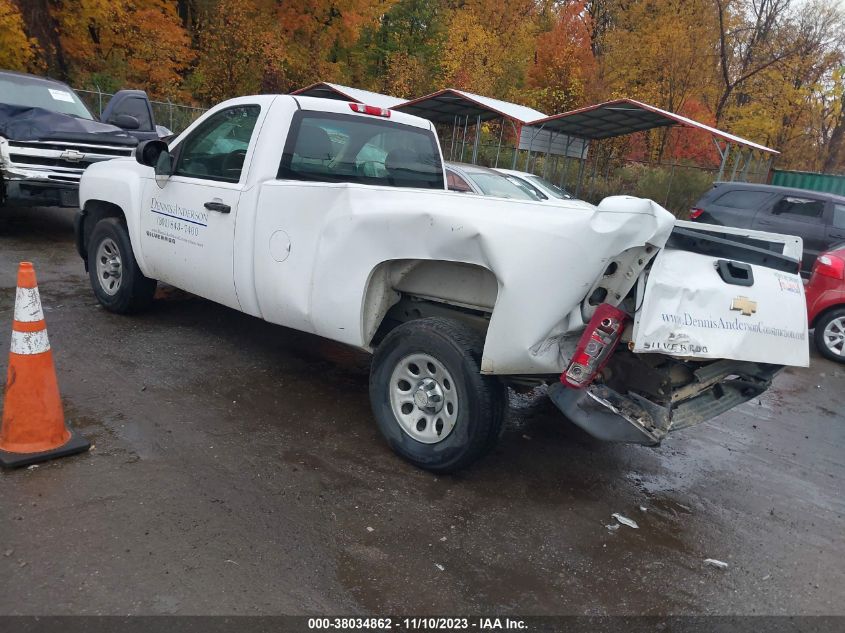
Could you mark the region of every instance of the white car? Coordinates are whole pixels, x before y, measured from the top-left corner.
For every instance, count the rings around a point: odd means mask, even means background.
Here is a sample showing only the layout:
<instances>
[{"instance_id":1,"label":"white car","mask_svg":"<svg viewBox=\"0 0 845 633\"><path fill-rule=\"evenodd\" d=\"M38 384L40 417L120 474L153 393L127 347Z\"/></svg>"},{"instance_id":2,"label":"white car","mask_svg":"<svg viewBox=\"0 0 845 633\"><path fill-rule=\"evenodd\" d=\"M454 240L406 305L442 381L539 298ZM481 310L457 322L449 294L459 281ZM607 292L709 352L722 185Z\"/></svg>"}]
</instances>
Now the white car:
<instances>
[{"instance_id":1,"label":"white car","mask_svg":"<svg viewBox=\"0 0 845 633\"><path fill-rule=\"evenodd\" d=\"M158 280L270 322L308 332L373 352L369 396L379 429L396 452L414 464L440 473L470 465L494 446L502 428L508 383L549 383L552 400L571 420L599 438L655 445L671 430L711 418L765 391L783 364L807 364L806 310L797 268L800 239L743 231L704 226L678 228L674 217L652 201L622 196L605 199L598 207L573 205L567 214L545 203L449 192L434 125L418 117L363 104L285 95L259 95L228 100L211 109L167 145L158 139L140 144L134 157L93 164L82 175L76 237L97 300L107 309L121 314L149 306ZM92 328L102 318L92 311ZM754 247L741 242L753 234Z\"/></svg>"},{"instance_id":2,"label":"white car","mask_svg":"<svg viewBox=\"0 0 845 633\"><path fill-rule=\"evenodd\" d=\"M542 177L532 173L507 169L495 168L496 171L504 175L521 186L527 187L533 190L541 199L554 201L559 200L569 200L576 199L574 196L563 188Z\"/></svg>"}]
</instances>

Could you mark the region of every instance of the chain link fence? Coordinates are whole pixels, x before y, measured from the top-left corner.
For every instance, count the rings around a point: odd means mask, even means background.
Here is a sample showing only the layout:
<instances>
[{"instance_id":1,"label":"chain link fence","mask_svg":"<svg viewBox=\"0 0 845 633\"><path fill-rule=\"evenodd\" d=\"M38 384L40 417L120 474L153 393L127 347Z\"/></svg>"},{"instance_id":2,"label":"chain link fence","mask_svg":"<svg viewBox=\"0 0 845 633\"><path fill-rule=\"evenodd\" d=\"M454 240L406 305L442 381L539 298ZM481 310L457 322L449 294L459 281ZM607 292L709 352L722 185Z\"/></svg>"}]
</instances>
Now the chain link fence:
<instances>
[{"instance_id":1,"label":"chain link fence","mask_svg":"<svg viewBox=\"0 0 845 633\"><path fill-rule=\"evenodd\" d=\"M152 106L155 123L166 127L176 134L180 133L208 109L206 108L176 103L168 99L164 101L149 100ZM114 94L101 91L97 86L94 90L82 89L75 89L75 91L90 110L100 117L108 102Z\"/></svg>"}]
</instances>

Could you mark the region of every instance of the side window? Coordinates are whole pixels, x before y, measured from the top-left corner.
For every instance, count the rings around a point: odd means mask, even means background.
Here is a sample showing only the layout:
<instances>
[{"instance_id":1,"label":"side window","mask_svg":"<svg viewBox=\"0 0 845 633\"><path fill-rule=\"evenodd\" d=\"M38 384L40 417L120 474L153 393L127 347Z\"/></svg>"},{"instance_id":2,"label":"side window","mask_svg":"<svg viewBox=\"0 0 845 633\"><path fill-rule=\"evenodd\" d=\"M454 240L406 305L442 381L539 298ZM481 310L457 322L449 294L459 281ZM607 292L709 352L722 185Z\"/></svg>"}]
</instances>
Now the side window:
<instances>
[{"instance_id":1,"label":"side window","mask_svg":"<svg viewBox=\"0 0 845 633\"><path fill-rule=\"evenodd\" d=\"M789 218L800 221L812 223L821 222L824 211L825 202L821 200L789 196L785 196L776 202L772 210L772 214Z\"/></svg>"},{"instance_id":2,"label":"side window","mask_svg":"<svg viewBox=\"0 0 845 633\"><path fill-rule=\"evenodd\" d=\"M217 113L209 118L183 141L178 153L175 175L227 182L239 182L247 149L261 108L256 105L232 107Z\"/></svg>"},{"instance_id":3,"label":"side window","mask_svg":"<svg viewBox=\"0 0 845 633\"><path fill-rule=\"evenodd\" d=\"M757 209L771 194L766 192L739 189L726 192L714 200L712 204L738 209Z\"/></svg>"},{"instance_id":4,"label":"side window","mask_svg":"<svg viewBox=\"0 0 845 633\"><path fill-rule=\"evenodd\" d=\"M447 185L449 190L452 191L471 193L472 189L465 180L452 171L447 169L446 173L447 177Z\"/></svg>"},{"instance_id":5,"label":"side window","mask_svg":"<svg viewBox=\"0 0 845 633\"><path fill-rule=\"evenodd\" d=\"M406 187L444 189L443 172L435 136L430 130L369 116L299 111L294 115L278 173L280 179L355 183Z\"/></svg>"},{"instance_id":6,"label":"side window","mask_svg":"<svg viewBox=\"0 0 845 633\"><path fill-rule=\"evenodd\" d=\"M834 206L833 223L833 227L839 229L845 229L845 205L835 204Z\"/></svg>"}]
</instances>

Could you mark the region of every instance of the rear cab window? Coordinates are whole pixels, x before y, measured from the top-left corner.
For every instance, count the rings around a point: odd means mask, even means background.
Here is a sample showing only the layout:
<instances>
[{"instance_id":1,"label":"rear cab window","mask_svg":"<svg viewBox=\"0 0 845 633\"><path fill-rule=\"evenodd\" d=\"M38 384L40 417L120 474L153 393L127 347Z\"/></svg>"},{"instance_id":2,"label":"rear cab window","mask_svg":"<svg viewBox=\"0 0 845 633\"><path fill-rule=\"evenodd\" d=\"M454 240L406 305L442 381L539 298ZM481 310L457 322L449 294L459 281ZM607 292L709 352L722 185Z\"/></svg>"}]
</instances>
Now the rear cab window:
<instances>
[{"instance_id":1,"label":"rear cab window","mask_svg":"<svg viewBox=\"0 0 845 633\"><path fill-rule=\"evenodd\" d=\"M310 111L298 111L294 115L278 172L279 179L327 182L341 182L444 190L443 168L434 134L430 130L371 117Z\"/></svg>"}]
</instances>

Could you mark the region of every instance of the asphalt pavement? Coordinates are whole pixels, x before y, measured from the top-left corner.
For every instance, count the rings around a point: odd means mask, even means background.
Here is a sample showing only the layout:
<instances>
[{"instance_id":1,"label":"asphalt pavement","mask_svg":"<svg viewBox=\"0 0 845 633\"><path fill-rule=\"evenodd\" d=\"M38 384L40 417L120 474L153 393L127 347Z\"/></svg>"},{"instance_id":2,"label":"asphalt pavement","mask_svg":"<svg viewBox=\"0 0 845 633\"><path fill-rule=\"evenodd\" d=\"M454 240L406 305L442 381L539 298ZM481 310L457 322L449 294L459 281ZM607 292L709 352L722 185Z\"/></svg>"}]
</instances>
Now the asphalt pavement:
<instances>
[{"instance_id":1,"label":"asphalt pavement","mask_svg":"<svg viewBox=\"0 0 845 633\"><path fill-rule=\"evenodd\" d=\"M675 433L659 448L605 444L591 438L565 420L540 393L512 394L507 431L494 454L458 476L434 476L398 460L381 439L368 407L368 356L309 335L277 327L170 288L160 288L152 310L130 318L111 314L98 307L73 244L71 210L0 211L0 371L5 377L18 261L34 261L67 417L72 426L95 443L90 453L0 475L0 614L320 614L331 613L660 615L675 614L845 614L845 388L845 367L813 355L811 368L785 370L768 393L712 421ZM728 563L727 570L704 564L709 557ZM636 529L618 523L615 512L636 522Z\"/></svg>"}]
</instances>

